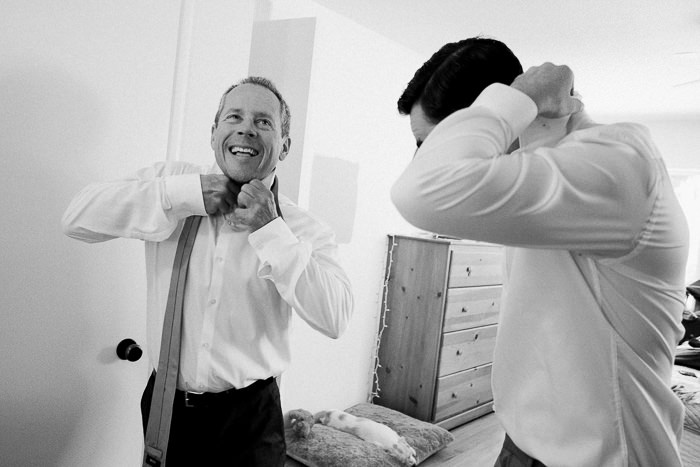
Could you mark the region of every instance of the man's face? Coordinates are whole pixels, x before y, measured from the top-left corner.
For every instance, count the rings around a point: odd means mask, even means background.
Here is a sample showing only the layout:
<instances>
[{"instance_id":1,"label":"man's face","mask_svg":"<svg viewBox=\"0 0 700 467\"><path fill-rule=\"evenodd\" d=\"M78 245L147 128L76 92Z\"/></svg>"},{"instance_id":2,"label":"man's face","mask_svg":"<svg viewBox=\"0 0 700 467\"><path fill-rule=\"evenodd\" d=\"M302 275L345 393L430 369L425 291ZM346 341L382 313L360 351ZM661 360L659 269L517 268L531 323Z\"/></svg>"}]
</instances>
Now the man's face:
<instances>
[{"instance_id":1,"label":"man's face","mask_svg":"<svg viewBox=\"0 0 700 467\"><path fill-rule=\"evenodd\" d=\"M285 158L289 150L290 138L282 136L281 127L280 102L272 92L263 86L247 83L238 86L229 92L224 101L218 125L212 127L211 146L214 151L217 163L225 175L238 183L246 183L253 179L263 179L273 171L278 162Z\"/></svg>"},{"instance_id":2,"label":"man's face","mask_svg":"<svg viewBox=\"0 0 700 467\"><path fill-rule=\"evenodd\" d=\"M411 128L415 138L417 146L419 147L428 135L434 128L437 125L431 121L427 116L420 105L420 101L417 101L412 108L409 115Z\"/></svg>"}]
</instances>

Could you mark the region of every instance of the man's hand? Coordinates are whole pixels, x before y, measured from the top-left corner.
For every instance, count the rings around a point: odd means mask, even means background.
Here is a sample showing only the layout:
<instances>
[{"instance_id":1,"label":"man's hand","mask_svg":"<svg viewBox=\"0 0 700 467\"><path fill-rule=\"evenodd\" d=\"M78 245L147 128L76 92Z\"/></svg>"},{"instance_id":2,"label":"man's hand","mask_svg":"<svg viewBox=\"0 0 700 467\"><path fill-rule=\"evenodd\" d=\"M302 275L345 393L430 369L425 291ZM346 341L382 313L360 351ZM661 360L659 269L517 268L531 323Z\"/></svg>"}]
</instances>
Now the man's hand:
<instances>
[{"instance_id":1,"label":"man's hand","mask_svg":"<svg viewBox=\"0 0 700 467\"><path fill-rule=\"evenodd\" d=\"M217 174L209 174L205 175L200 175L201 188L206 211L210 215L215 215L220 212L224 214L232 212L236 205L236 200L241 188L226 176Z\"/></svg>"},{"instance_id":2,"label":"man's hand","mask_svg":"<svg viewBox=\"0 0 700 467\"><path fill-rule=\"evenodd\" d=\"M271 221L278 217L273 193L259 180L255 179L242 186L237 199L237 205L233 211L231 218L234 228L247 230L254 232Z\"/></svg>"},{"instance_id":3,"label":"man's hand","mask_svg":"<svg viewBox=\"0 0 700 467\"><path fill-rule=\"evenodd\" d=\"M516 77L511 86L529 96L535 103L538 109L538 116L549 118L563 117L583 110L583 103L578 99L572 96L574 76L572 70L566 65L558 66L548 62L538 66L529 68L526 72Z\"/></svg>"}]
</instances>

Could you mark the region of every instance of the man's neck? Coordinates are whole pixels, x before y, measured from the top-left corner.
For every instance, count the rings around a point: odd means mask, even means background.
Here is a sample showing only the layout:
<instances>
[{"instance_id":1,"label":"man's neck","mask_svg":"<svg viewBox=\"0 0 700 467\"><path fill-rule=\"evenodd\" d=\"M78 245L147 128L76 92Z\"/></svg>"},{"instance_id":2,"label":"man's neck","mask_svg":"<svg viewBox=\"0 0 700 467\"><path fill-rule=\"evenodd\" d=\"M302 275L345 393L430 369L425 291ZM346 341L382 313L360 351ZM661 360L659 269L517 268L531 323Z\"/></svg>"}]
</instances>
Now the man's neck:
<instances>
[{"instance_id":1,"label":"man's neck","mask_svg":"<svg viewBox=\"0 0 700 467\"><path fill-rule=\"evenodd\" d=\"M568 134L567 125L569 116L554 119L537 117L523 133L520 137L520 148L551 147L555 145Z\"/></svg>"},{"instance_id":2,"label":"man's neck","mask_svg":"<svg viewBox=\"0 0 700 467\"><path fill-rule=\"evenodd\" d=\"M276 171L274 168L270 173L261 180L265 186L269 189L271 188L273 182L275 177ZM223 174L223 172L216 162L214 163L210 169L209 173ZM234 180L234 183L237 183L239 185L243 185L248 182L242 183Z\"/></svg>"}]
</instances>

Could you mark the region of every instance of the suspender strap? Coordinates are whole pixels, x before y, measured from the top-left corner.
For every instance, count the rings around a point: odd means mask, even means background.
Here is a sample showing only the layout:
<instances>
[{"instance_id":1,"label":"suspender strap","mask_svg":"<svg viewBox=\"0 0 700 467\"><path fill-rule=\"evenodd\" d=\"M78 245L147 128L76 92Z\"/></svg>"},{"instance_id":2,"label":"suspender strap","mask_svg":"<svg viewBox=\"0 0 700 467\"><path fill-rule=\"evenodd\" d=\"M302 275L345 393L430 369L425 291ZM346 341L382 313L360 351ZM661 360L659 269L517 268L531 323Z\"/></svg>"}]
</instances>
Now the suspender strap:
<instances>
[{"instance_id":1,"label":"suspender strap","mask_svg":"<svg viewBox=\"0 0 700 467\"><path fill-rule=\"evenodd\" d=\"M187 218L180 236L176 251L164 320L159 361L145 438L144 467L165 467L165 463L179 366L181 327L185 285L189 261L197 232L202 216L192 216Z\"/></svg>"}]
</instances>

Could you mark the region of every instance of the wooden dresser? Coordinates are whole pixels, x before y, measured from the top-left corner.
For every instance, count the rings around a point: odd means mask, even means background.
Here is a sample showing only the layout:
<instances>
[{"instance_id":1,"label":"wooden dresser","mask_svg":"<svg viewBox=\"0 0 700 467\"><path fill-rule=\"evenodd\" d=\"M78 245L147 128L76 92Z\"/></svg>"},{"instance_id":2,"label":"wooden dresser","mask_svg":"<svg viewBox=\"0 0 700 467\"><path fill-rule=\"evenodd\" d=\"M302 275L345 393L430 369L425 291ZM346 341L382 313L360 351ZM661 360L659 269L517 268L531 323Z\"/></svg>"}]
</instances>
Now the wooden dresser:
<instances>
[{"instance_id":1,"label":"wooden dresser","mask_svg":"<svg viewBox=\"0 0 700 467\"><path fill-rule=\"evenodd\" d=\"M399 411L418 419L435 423L449 429L492 411L491 370L501 296L503 248L495 245L451 240L391 235L389 239L386 276L386 290L379 330L381 334L378 356L377 380L379 395L373 402Z\"/></svg>"}]
</instances>

